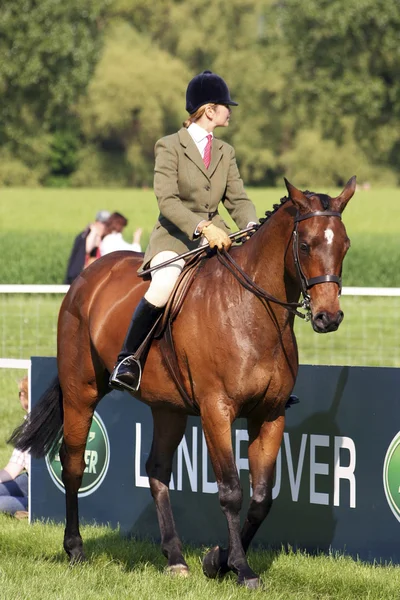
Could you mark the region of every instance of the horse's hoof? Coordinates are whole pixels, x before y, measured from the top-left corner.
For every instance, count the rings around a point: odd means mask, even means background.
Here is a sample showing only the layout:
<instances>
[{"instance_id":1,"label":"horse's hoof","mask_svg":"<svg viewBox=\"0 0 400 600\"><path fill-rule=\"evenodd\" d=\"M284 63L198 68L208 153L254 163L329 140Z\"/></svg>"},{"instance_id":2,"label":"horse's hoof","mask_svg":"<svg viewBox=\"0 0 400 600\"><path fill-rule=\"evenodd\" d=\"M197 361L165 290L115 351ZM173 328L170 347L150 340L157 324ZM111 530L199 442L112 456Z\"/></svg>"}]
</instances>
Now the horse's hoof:
<instances>
[{"instance_id":1,"label":"horse's hoof","mask_svg":"<svg viewBox=\"0 0 400 600\"><path fill-rule=\"evenodd\" d=\"M256 576L256 577L240 580L241 579L238 580L238 584L245 587L249 589L257 589L261 586L260 578Z\"/></svg>"},{"instance_id":2,"label":"horse's hoof","mask_svg":"<svg viewBox=\"0 0 400 600\"><path fill-rule=\"evenodd\" d=\"M189 575L189 569L187 565L181 564L177 564L175 565L171 565L166 568L166 571L169 575L181 577L188 577Z\"/></svg>"},{"instance_id":3,"label":"horse's hoof","mask_svg":"<svg viewBox=\"0 0 400 600\"><path fill-rule=\"evenodd\" d=\"M220 577L224 575L230 570L227 564L227 560L228 554L227 550L220 548L220 546L216 546L209 551L205 556L202 563L203 571L206 577L213 579Z\"/></svg>"},{"instance_id":4,"label":"horse's hoof","mask_svg":"<svg viewBox=\"0 0 400 600\"><path fill-rule=\"evenodd\" d=\"M70 563L69 561L70 566L74 566L86 562L86 558L85 554L81 551L80 552L74 553L69 553L69 555Z\"/></svg>"},{"instance_id":5,"label":"horse's hoof","mask_svg":"<svg viewBox=\"0 0 400 600\"><path fill-rule=\"evenodd\" d=\"M65 535L63 547L68 556L70 565L80 564L86 561L86 558L83 549L83 544L81 536L69 536Z\"/></svg>"}]
</instances>

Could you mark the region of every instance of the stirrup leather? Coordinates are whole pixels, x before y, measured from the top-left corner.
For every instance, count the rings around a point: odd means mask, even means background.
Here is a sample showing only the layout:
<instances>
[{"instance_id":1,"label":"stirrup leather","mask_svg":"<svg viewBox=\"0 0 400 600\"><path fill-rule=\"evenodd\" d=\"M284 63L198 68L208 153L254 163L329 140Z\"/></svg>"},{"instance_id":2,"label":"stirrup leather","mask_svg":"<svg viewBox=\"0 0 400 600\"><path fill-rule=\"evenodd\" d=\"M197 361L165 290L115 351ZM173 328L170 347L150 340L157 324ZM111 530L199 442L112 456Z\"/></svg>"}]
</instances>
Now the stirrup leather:
<instances>
[{"instance_id":1,"label":"stirrup leather","mask_svg":"<svg viewBox=\"0 0 400 600\"><path fill-rule=\"evenodd\" d=\"M140 386L142 374L142 369L140 361L136 359L132 354L120 361L114 368L110 376L109 385L114 388L131 392L134 392L138 390ZM127 380L124 381L125 376Z\"/></svg>"}]
</instances>

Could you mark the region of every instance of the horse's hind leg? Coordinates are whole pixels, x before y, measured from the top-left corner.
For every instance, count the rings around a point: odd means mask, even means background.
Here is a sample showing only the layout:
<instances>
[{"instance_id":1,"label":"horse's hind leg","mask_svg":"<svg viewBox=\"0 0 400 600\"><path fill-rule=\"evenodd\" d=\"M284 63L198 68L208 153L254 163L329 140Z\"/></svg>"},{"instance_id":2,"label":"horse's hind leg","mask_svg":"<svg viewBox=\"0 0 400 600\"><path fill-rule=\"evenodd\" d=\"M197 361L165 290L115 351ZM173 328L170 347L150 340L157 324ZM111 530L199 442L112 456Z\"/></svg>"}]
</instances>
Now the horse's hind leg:
<instances>
[{"instance_id":1,"label":"horse's hind leg","mask_svg":"<svg viewBox=\"0 0 400 600\"><path fill-rule=\"evenodd\" d=\"M92 398L97 395L97 391L89 384L84 385L75 383L73 388L67 384L67 388L64 392L64 432L62 445L60 451L60 457L62 465L62 477L65 488L66 502L66 524L64 536L64 548L72 563L80 562L85 560L83 549L83 544L79 529L78 498L78 491L81 485L85 467L84 454L87 438L91 424L96 402Z\"/></svg>"},{"instance_id":2,"label":"horse's hind leg","mask_svg":"<svg viewBox=\"0 0 400 600\"><path fill-rule=\"evenodd\" d=\"M255 588L259 586L259 579L249 566L242 543L240 531L240 511L242 503L242 491L233 453L231 435L231 419L229 409L220 402L215 401L208 409L202 409L202 425L218 485L220 505L226 517L229 531L229 549L222 558L220 547L215 548L206 555L203 561L203 572L210 577L216 577L223 563L224 571L231 569L238 575L238 583L250 588Z\"/></svg>"},{"instance_id":3,"label":"horse's hind leg","mask_svg":"<svg viewBox=\"0 0 400 600\"><path fill-rule=\"evenodd\" d=\"M188 567L182 553L182 545L176 530L169 495L169 486L172 469L173 456L183 436L186 426L187 416L182 414L160 409L152 409L154 428L152 445L150 454L146 464L146 469L149 479L151 491L156 507L161 537L161 546L163 554L168 560L168 571L174 574L188 575Z\"/></svg>"}]
</instances>

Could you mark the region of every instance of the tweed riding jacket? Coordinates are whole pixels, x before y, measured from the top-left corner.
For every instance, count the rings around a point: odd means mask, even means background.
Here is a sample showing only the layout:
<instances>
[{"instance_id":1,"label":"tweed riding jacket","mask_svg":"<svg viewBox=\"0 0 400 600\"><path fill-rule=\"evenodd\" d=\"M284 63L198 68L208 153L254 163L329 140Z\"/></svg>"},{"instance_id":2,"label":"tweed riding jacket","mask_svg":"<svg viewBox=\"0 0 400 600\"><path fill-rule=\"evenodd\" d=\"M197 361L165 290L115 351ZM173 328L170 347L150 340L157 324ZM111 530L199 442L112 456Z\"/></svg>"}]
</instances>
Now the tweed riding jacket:
<instances>
[{"instance_id":1,"label":"tweed riding jacket","mask_svg":"<svg viewBox=\"0 0 400 600\"><path fill-rule=\"evenodd\" d=\"M200 237L195 237L195 230L200 221L209 220L229 234L231 230L218 213L219 202L223 203L239 229L245 228L250 221L257 222L256 209L246 193L238 170L233 147L221 140L213 138L211 160L208 170L205 166L199 151L187 129L181 128L178 132L160 139L155 145L155 164L154 189L160 212L158 220L152 232L141 269L147 268L152 258L161 251L170 250L180 254L199 246Z\"/></svg>"}]
</instances>

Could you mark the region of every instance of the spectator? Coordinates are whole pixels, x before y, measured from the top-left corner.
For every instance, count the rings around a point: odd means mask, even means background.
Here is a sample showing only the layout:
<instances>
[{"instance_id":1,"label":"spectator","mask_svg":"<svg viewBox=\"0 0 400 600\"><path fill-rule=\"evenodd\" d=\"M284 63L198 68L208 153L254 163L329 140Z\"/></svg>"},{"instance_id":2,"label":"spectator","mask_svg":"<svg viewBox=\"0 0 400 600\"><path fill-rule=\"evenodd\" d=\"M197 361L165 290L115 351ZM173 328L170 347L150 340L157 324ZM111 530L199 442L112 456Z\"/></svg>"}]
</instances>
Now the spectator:
<instances>
[{"instance_id":1,"label":"spectator","mask_svg":"<svg viewBox=\"0 0 400 600\"><path fill-rule=\"evenodd\" d=\"M30 458L28 452L24 452L14 449L8 463L5 468L0 470L0 512L5 512L15 516L20 519L28 517L28 473L30 465ZM28 410L28 377L26 376L19 381L19 397L22 408L26 413Z\"/></svg>"},{"instance_id":2,"label":"spectator","mask_svg":"<svg viewBox=\"0 0 400 600\"><path fill-rule=\"evenodd\" d=\"M110 216L110 212L105 210L101 210L96 215L95 221L87 226L86 229L76 236L72 249L68 263L67 271L64 282L66 284L71 284L86 266L90 264L100 256L100 243L105 231L105 223Z\"/></svg>"},{"instance_id":3,"label":"spectator","mask_svg":"<svg viewBox=\"0 0 400 600\"><path fill-rule=\"evenodd\" d=\"M140 241L142 232L141 228L136 229L133 236L133 240L131 244L125 241L122 236L123 229L127 226L128 221L121 213L115 212L110 215L110 216L105 225L105 234L100 245L100 252L101 256L117 250L129 250L137 252L142 252Z\"/></svg>"}]
</instances>

